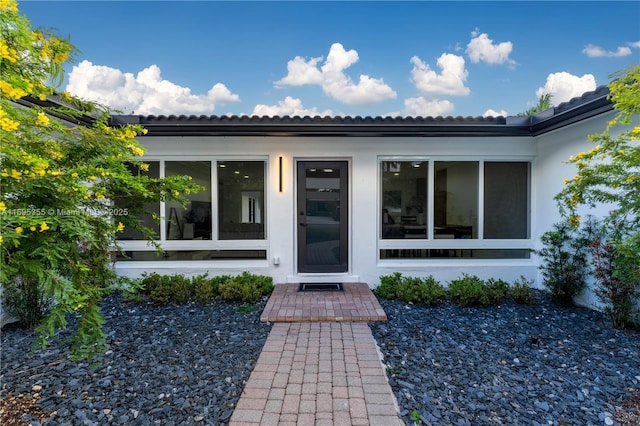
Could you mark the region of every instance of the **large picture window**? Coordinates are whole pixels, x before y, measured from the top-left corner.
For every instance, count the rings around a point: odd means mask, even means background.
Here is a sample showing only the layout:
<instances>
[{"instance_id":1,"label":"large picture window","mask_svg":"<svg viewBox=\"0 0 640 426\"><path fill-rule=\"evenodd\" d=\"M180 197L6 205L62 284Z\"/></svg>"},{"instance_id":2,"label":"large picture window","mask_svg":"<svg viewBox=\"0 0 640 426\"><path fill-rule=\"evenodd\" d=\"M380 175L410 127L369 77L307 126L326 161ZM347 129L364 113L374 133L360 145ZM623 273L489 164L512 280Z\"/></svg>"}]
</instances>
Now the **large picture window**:
<instances>
[{"instance_id":1,"label":"large picture window","mask_svg":"<svg viewBox=\"0 0 640 426\"><path fill-rule=\"evenodd\" d=\"M443 258L518 259L530 257L530 163L526 161L459 161L416 159L397 159L392 160L380 159L380 259L405 258Z\"/></svg>"},{"instance_id":2,"label":"large picture window","mask_svg":"<svg viewBox=\"0 0 640 426\"><path fill-rule=\"evenodd\" d=\"M157 239L165 252L157 254L138 233L126 229L118 236L126 255L120 256L118 260L207 260L266 259L266 241L262 243L254 240L265 240L265 220L267 213L265 208L266 160L243 161L232 159L213 159L209 160L188 160L180 161L166 160L148 161L149 169L145 174L151 177L164 177L180 175L190 175L194 183L204 188L196 193L185 194L189 201L185 207L174 200L147 206L148 213L138 219L156 231ZM152 215L161 216L160 225L153 221Z\"/></svg>"}]
</instances>

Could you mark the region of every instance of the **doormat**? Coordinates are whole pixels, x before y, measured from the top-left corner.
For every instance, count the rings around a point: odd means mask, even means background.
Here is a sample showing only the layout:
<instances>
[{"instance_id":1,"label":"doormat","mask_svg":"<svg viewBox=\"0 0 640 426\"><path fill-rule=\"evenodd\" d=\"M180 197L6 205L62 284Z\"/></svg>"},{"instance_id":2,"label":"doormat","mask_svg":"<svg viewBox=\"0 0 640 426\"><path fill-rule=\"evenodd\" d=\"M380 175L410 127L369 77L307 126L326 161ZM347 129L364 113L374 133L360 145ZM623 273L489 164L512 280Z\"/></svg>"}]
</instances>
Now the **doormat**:
<instances>
[{"instance_id":1,"label":"doormat","mask_svg":"<svg viewBox=\"0 0 640 426\"><path fill-rule=\"evenodd\" d=\"M342 283L299 283L298 291L306 292L313 291L343 291Z\"/></svg>"}]
</instances>

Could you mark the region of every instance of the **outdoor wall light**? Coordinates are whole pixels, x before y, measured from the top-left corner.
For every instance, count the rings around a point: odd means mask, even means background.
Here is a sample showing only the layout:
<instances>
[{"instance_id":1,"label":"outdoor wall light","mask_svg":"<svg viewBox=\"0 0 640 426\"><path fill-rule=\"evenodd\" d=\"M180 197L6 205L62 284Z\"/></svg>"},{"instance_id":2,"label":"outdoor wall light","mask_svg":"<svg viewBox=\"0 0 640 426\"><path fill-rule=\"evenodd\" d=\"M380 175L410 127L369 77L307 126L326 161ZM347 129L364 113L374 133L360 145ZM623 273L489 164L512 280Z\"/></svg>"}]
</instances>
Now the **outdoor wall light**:
<instances>
[{"instance_id":1,"label":"outdoor wall light","mask_svg":"<svg viewBox=\"0 0 640 426\"><path fill-rule=\"evenodd\" d=\"M283 191L283 158L281 155L279 158L279 192L282 193Z\"/></svg>"}]
</instances>

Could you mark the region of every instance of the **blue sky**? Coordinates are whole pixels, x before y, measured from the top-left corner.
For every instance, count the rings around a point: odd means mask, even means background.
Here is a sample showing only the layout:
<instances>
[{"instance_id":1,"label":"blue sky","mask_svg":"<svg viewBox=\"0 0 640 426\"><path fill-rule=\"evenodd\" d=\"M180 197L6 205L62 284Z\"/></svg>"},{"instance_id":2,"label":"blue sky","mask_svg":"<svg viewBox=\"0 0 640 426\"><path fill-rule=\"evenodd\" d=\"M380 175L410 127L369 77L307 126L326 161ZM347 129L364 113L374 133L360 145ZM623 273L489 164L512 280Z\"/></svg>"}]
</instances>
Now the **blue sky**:
<instances>
[{"instance_id":1,"label":"blue sky","mask_svg":"<svg viewBox=\"0 0 640 426\"><path fill-rule=\"evenodd\" d=\"M349 2L137 1L26 1L19 2L19 7L35 27L55 28L80 50L68 72L63 88L81 97L96 100L128 113L143 114L248 115L452 116L515 115L533 106L541 93L551 93L554 105L610 82L610 74L640 61L640 1L500 2L473 1Z\"/></svg>"}]
</instances>

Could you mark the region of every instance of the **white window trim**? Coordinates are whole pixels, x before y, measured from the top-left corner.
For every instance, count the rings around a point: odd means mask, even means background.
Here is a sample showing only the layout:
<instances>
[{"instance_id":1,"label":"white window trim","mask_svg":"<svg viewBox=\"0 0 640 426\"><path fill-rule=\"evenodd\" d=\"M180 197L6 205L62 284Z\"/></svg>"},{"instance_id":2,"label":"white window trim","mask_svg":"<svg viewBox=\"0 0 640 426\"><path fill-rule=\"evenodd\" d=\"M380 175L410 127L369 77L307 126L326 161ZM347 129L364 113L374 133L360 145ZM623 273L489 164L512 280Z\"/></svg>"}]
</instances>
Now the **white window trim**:
<instances>
[{"instance_id":1,"label":"white window trim","mask_svg":"<svg viewBox=\"0 0 640 426\"><path fill-rule=\"evenodd\" d=\"M212 214L212 240L166 240L166 202L160 201L160 239L155 241L163 250L170 251L215 250L267 250L269 246L267 226L265 221L265 239L217 240L219 227L217 214ZM222 161L264 161L264 203L265 209L261 214L268 219L269 215L267 211L269 194L268 189L270 184L269 163L270 159L268 155L253 156L231 155L217 156L152 156L141 158L140 161L149 162L159 162L159 178L165 178L165 163L175 161L211 161L211 194L212 212L217 212L218 202L218 183L217 164ZM155 251L156 249L151 243L145 240L122 240L117 242L122 251ZM138 266L146 261L124 261L119 264L136 263ZM157 261L147 262L157 266ZM189 261L173 261L182 264ZM213 261L216 265L223 261ZM198 261L199 265L204 261Z\"/></svg>"},{"instance_id":2,"label":"white window trim","mask_svg":"<svg viewBox=\"0 0 640 426\"><path fill-rule=\"evenodd\" d=\"M531 237L526 239L484 239L484 163L489 162L529 162L529 196L528 229L529 236L534 235L532 227L535 222L533 216L534 191L533 172L535 165L535 156L450 156L399 155L397 156L378 156L377 167L377 203L378 207L376 230L378 246L377 251L377 259L380 264L399 264L403 262L422 262L432 264L439 262L486 262L490 263L519 262L525 264L531 264L531 259L521 259L441 258L418 258L380 259L380 251L386 249L507 249L525 250L534 248L535 242ZM381 234L382 212L382 169L381 164L385 161L428 161L427 228L427 239L383 239ZM435 170L434 163L441 161L478 162L478 239L434 239L434 210Z\"/></svg>"}]
</instances>

